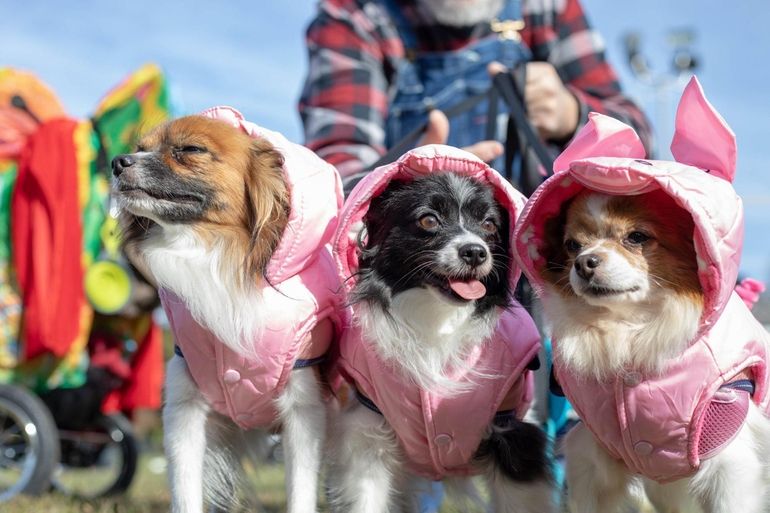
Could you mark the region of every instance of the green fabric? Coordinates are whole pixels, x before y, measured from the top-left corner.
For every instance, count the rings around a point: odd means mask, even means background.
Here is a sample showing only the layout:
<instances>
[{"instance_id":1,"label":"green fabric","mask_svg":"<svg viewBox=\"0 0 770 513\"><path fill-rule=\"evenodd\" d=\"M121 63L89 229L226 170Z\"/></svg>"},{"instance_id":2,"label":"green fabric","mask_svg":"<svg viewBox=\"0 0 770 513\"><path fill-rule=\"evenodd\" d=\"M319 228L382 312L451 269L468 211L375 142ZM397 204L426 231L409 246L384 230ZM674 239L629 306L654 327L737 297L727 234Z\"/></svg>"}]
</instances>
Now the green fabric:
<instances>
[{"instance_id":1,"label":"green fabric","mask_svg":"<svg viewBox=\"0 0 770 513\"><path fill-rule=\"evenodd\" d=\"M13 187L17 174L17 167L16 162L6 161L0 163L0 266L7 266L10 259L10 204Z\"/></svg>"},{"instance_id":2,"label":"green fabric","mask_svg":"<svg viewBox=\"0 0 770 513\"><path fill-rule=\"evenodd\" d=\"M89 140L96 156L90 164L88 178L89 196L82 214L84 255L88 263L97 260L104 251L101 230L109 211L110 160L120 154L132 152L139 136L170 117L169 99L166 81L159 68L153 65L146 65L130 75L107 94L97 107L91 121L94 127ZM0 381L22 384L40 393L56 388L75 388L84 384L89 361L87 351L68 359L58 359L48 354L31 361L8 366L7 362L19 354L18 330L14 336L7 335L15 326L11 323L2 324L5 303L13 304L15 291L10 264L11 257L10 230L10 200L16 176L16 163L9 161L0 161ZM8 328L3 338L3 328Z\"/></svg>"}]
</instances>

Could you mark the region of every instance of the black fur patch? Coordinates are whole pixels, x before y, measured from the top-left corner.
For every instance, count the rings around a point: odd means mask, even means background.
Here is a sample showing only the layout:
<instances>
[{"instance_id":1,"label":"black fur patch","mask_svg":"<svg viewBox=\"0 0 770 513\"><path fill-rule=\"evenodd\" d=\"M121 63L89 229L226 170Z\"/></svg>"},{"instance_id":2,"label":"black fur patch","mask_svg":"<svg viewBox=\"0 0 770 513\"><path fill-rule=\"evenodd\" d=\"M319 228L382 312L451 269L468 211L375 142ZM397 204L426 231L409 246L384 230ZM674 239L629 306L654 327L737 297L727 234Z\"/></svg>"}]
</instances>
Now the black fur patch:
<instances>
[{"instance_id":1,"label":"black fur patch","mask_svg":"<svg viewBox=\"0 0 770 513\"><path fill-rule=\"evenodd\" d=\"M505 476L512 480L522 482L530 482L552 478L550 464L547 452L548 448L547 436L543 430L532 424L521 421L511 415L503 420L495 420L489 437L483 440L476 453L476 460L480 463L491 464Z\"/></svg>"},{"instance_id":2,"label":"black fur patch","mask_svg":"<svg viewBox=\"0 0 770 513\"><path fill-rule=\"evenodd\" d=\"M436 259L436 252L450 244L464 229L481 237L489 247L494 269L481 280L488 291L483 298L476 300L476 313L483 313L495 307L509 306L511 293L509 282L510 257L509 244L509 215L494 198L491 187L477 180L447 173L428 176L408 182L394 181L377 197L372 200L364 221L367 231L367 241L361 248L358 280L351 302L367 301L378 303L387 311L393 295L409 289L428 286L445 277L445 271ZM436 215L441 225L435 230L429 232L421 228L417 221L426 214ZM498 229L491 235L481 228L485 220L492 220Z\"/></svg>"}]
</instances>

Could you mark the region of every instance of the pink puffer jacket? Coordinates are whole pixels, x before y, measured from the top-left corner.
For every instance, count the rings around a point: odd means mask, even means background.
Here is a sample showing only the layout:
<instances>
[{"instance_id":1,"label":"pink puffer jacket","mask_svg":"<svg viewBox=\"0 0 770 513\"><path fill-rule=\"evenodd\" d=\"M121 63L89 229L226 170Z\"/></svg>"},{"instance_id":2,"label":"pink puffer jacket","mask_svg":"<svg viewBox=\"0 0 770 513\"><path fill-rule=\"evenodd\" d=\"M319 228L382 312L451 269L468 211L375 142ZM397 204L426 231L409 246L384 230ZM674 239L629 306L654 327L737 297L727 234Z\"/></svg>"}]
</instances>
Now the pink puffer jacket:
<instances>
[{"instance_id":1,"label":"pink puffer jacket","mask_svg":"<svg viewBox=\"0 0 770 513\"><path fill-rule=\"evenodd\" d=\"M243 428L263 427L275 422L277 414L274 403L285 387L288 377L298 358L311 359L324 355L328 348L328 341L317 347L311 340L310 333L321 320L330 319L337 325L341 299L339 278L331 254L330 242L336 226L342 201L341 183L337 171L306 148L290 142L281 135L246 121L238 111L227 107L217 107L204 111L202 115L227 122L256 138L265 138L284 156L284 170L291 196L291 208L288 225L266 271L267 284L262 291L266 323L263 336L254 342L254 353L247 357L232 351L196 321L181 300L169 291L161 290L162 303L171 324L174 336L195 382L216 411L231 418Z\"/></svg>"},{"instance_id":2,"label":"pink puffer jacket","mask_svg":"<svg viewBox=\"0 0 770 513\"><path fill-rule=\"evenodd\" d=\"M356 308L351 311L353 320L343 333L339 363L346 378L379 409L395 432L412 471L432 479L439 479L448 475L466 475L475 472L471 461L487 428L505 400L506 408L511 407L519 418L526 413L533 395L532 372L526 369L539 350L539 334L532 320L523 308L516 306L502 313L493 337L467 355L467 368L495 376L483 378L465 370L449 376L458 383L475 383L471 389L451 394L424 390L380 358L375 347L361 332L355 320ZM467 152L446 146L432 145L412 150L394 163L376 169L358 184L346 201L337 233L334 247L340 274L349 290L354 286L353 276L358 268L357 243L353 228L365 215L372 199L382 192L393 179L407 180L433 173L448 171L476 178L493 185L497 199L510 214L512 227L524 202L524 198L494 170ZM521 272L512 265L511 283L515 284Z\"/></svg>"},{"instance_id":3,"label":"pink puffer jacket","mask_svg":"<svg viewBox=\"0 0 770 513\"><path fill-rule=\"evenodd\" d=\"M704 97L698 81L693 79L684 92L677 114L676 131L671 149L678 162L646 161L643 146L631 128L603 115L592 115L589 123L556 161L555 174L533 194L522 215L515 234L517 257L524 272L538 289L544 284L540 274L544 264L541 254L545 221L556 215L565 201L586 189L617 195L634 195L662 189L693 217L699 278L705 295L705 306L698 334L684 354L671 361L662 375L654 376L631 372L602 383L573 373L556 359L554 363L557 378L583 421L610 455L623 461L630 470L662 483L688 476L697 470L702 459L714 455L737 434L747 414L750 394L722 386L744 377L755 384L753 400L763 411L768 411L768 335L734 291L743 239L743 207L731 184L735 169L736 149L734 135Z\"/></svg>"}]
</instances>

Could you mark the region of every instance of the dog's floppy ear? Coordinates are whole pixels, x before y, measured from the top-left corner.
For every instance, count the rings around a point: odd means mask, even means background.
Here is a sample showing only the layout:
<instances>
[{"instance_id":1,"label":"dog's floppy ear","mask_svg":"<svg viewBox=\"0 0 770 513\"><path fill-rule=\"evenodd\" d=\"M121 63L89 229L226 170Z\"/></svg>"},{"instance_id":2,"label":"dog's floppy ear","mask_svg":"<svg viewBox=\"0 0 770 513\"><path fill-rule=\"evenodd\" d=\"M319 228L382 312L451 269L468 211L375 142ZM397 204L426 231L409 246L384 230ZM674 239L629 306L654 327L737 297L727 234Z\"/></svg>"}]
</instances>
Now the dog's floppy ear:
<instances>
[{"instance_id":1,"label":"dog's floppy ear","mask_svg":"<svg viewBox=\"0 0 770 513\"><path fill-rule=\"evenodd\" d=\"M577 134L573 140L554 162L554 172L558 173L567 170L572 162L586 158L601 157L645 158L646 153L643 145L633 128L611 117L596 113L590 113L588 122Z\"/></svg>"},{"instance_id":2,"label":"dog's floppy ear","mask_svg":"<svg viewBox=\"0 0 770 513\"><path fill-rule=\"evenodd\" d=\"M363 220L367 229L369 244L370 247L375 241L378 241L380 233L387 231L392 223L393 219L389 219L386 212L389 203L392 199L393 195L405 185L405 182L401 180L392 180L381 193L371 199L369 207Z\"/></svg>"},{"instance_id":3,"label":"dog's floppy ear","mask_svg":"<svg viewBox=\"0 0 770 513\"><path fill-rule=\"evenodd\" d=\"M737 147L734 133L721 116L708 101L697 78L693 76L684 91L677 110L675 133L670 147L672 154L678 162L704 169L732 183L734 178L736 163Z\"/></svg>"},{"instance_id":4,"label":"dog's floppy ear","mask_svg":"<svg viewBox=\"0 0 770 513\"><path fill-rule=\"evenodd\" d=\"M245 268L248 277L263 275L268 263L280 240L288 220L290 206L289 193L283 174L283 156L266 141L256 138L252 143L249 164L249 169L245 185L246 202L247 206L246 219L249 240Z\"/></svg>"},{"instance_id":5,"label":"dog's floppy ear","mask_svg":"<svg viewBox=\"0 0 770 513\"><path fill-rule=\"evenodd\" d=\"M542 278L552 284L558 284L568 270L566 266L568 258L564 245L564 234L568 210L573 200L571 199L563 204L558 215L549 218L545 221L544 228L544 243L541 250L545 262L541 272Z\"/></svg>"}]
</instances>

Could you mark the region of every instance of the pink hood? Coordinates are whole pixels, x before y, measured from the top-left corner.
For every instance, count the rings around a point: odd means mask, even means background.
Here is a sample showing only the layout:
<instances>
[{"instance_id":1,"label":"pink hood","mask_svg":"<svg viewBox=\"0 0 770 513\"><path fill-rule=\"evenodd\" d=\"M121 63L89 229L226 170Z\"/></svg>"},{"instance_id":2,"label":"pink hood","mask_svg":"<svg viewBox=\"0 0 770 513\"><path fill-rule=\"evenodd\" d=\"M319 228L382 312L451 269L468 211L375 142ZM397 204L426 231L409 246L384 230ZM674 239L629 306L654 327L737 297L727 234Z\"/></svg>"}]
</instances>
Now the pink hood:
<instances>
[{"instance_id":1,"label":"pink hood","mask_svg":"<svg viewBox=\"0 0 770 513\"><path fill-rule=\"evenodd\" d=\"M337 215L342 205L343 197L340 179L334 167L322 160L306 147L290 142L281 134L264 128L245 120L242 114L232 107L219 106L204 110L200 115L213 119L218 119L240 129L254 138L261 138L266 140L281 153L284 159L284 170L291 197L291 209L287 228L267 268L266 275L267 280L272 283L280 282L298 273L316 256L319 249L330 243L337 225Z\"/></svg>"},{"instance_id":2,"label":"pink hood","mask_svg":"<svg viewBox=\"0 0 770 513\"><path fill-rule=\"evenodd\" d=\"M335 169L306 148L290 142L281 135L246 121L238 111L229 107L216 107L205 111L201 115L231 124L253 137L266 139L283 155L286 181L290 189L291 207L287 228L266 270L267 285L262 290L262 316L265 320L264 335L253 340L253 353L245 356L230 349L194 318L182 300L170 291L161 290L161 298L175 337L194 380L216 411L231 418L244 428L264 427L275 421L277 413L274 403L283 390L297 359L312 359L324 355L330 347L328 337L320 340L311 337L314 328L325 319L330 319L339 334L340 286L331 253L330 242L337 225L337 216L342 203L342 191L340 179Z\"/></svg>"},{"instance_id":3,"label":"pink hood","mask_svg":"<svg viewBox=\"0 0 770 513\"><path fill-rule=\"evenodd\" d=\"M347 199L341 216L338 232L335 238L334 247L340 274L349 291L355 286L355 281L349 278L354 275L358 268L357 240L351 234L355 225L363 219L373 198L379 196L393 179L408 180L443 171L450 171L456 174L475 178L492 185L495 191L495 198L510 214L511 237L513 233L515 221L519 216L525 202L524 196L520 193L497 172L472 154L459 149L443 145L427 145L410 151L391 164L383 166L370 173L358 183ZM518 267L511 265L511 280L514 285L521 274Z\"/></svg>"},{"instance_id":4,"label":"pink hood","mask_svg":"<svg viewBox=\"0 0 770 513\"><path fill-rule=\"evenodd\" d=\"M694 245L697 257L699 279L706 297L700 330L687 351L669 365L663 376L641 376L634 372L631 380L618 377L604 384L576 375L555 360L555 371L567 395L589 427L608 452L626 463L630 469L663 482L688 475L697 469L701 458L714 453L713 443L704 443L703 430L709 433L716 426L703 424L718 388L744 373L756 383L755 402L765 410L768 406L766 361L769 337L734 293L743 241L743 206L731 184L735 173L736 147L734 134L705 98L700 85L694 77L684 92L676 116L676 132L670 149L677 162L648 160L635 131L617 120L591 113L589 122L554 164L555 174L535 191L523 211L514 238L519 264L536 289L542 292L544 229L547 220L557 215L564 202L586 189L614 195L635 195L661 189L695 220ZM737 433L743 418L727 435Z\"/></svg>"},{"instance_id":5,"label":"pink hood","mask_svg":"<svg viewBox=\"0 0 770 513\"><path fill-rule=\"evenodd\" d=\"M375 348L356 321L356 306L349 312L353 319L345 331L340 346L340 366L347 379L380 410L394 430L412 471L432 479L439 479L448 475L467 475L476 471L472 460L482 438L499 408L512 409L520 419L526 412L533 396L532 373L526 367L539 350L539 334L531 318L521 306L516 305L502 313L492 337L472 350L466 360L467 368L487 375L483 378L467 371L451 373L451 380L471 387L466 391L450 394L421 389L392 365L380 359ZM524 198L495 171L474 156L462 150L442 145L429 145L410 151L393 163L376 169L358 184L346 201L334 244L339 275L350 291L354 285L353 277L358 268L357 226L366 214L371 200L383 191L393 179L408 180L434 173L451 172L478 179L493 186L496 199L509 211L512 228L524 203ZM520 274L516 266L511 265L511 280L513 286Z\"/></svg>"},{"instance_id":6,"label":"pink hood","mask_svg":"<svg viewBox=\"0 0 770 513\"><path fill-rule=\"evenodd\" d=\"M557 213L563 203L585 189L616 195L635 195L662 189L693 217L696 227L694 242L698 258L699 276L706 298L703 322L706 328L714 323L727 303L736 284L743 241L743 205L731 184L735 171L736 148L734 134L705 98L697 79L693 78L684 93L677 113L676 132L671 147L677 162L647 160L643 146L632 128L614 119L598 114L590 114L588 123L554 163L555 174L534 192L521 216L514 238L519 261L524 271L536 287L543 287L539 270L544 263L540 255L545 221Z\"/></svg>"}]
</instances>

